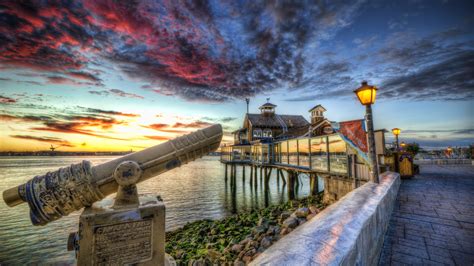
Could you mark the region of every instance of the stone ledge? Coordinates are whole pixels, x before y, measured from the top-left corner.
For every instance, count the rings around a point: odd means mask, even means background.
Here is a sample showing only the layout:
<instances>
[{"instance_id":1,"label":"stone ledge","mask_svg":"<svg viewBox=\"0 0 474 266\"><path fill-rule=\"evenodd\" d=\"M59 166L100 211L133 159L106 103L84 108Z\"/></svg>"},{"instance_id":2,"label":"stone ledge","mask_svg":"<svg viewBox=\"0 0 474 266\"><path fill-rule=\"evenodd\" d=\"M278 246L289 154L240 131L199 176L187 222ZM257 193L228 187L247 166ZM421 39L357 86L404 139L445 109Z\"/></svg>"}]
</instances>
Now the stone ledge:
<instances>
[{"instance_id":1,"label":"stone ledge","mask_svg":"<svg viewBox=\"0 0 474 266\"><path fill-rule=\"evenodd\" d=\"M400 177L398 173L386 172L380 176L380 184L367 183L357 189L352 191L335 203L328 207L315 217L278 241L254 260L250 265L321 265L373 265L377 264L383 241L384 234L387 228L396 199L400 183Z\"/></svg>"}]
</instances>

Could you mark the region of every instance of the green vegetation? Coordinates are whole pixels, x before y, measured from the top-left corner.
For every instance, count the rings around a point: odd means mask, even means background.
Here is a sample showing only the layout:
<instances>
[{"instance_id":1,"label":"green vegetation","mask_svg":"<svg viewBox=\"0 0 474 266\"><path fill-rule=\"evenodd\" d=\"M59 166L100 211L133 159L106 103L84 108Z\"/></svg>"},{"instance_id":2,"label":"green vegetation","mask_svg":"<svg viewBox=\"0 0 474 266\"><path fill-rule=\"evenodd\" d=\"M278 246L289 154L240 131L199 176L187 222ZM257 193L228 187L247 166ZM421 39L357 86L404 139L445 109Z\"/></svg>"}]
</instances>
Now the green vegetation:
<instances>
[{"instance_id":1,"label":"green vegetation","mask_svg":"<svg viewBox=\"0 0 474 266\"><path fill-rule=\"evenodd\" d=\"M311 207L316 213L325 207L322 203L322 193L316 196L312 196L297 200L290 201L284 204L270 206L264 209L250 211L241 213L219 220L214 221L210 220L202 220L186 224L185 227L166 233L166 245L165 249L167 253L174 257L178 265L187 265L191 262L197 265L228 264L236 261L242 264L249 261L255 257L272 243L278 240L280 236L291 231L293 228L286 228L283 222L297 209L303 207ZM291 218L294 219L299 219L299 224L304 223L306 218Z\"/></svg>"}]
</instances>

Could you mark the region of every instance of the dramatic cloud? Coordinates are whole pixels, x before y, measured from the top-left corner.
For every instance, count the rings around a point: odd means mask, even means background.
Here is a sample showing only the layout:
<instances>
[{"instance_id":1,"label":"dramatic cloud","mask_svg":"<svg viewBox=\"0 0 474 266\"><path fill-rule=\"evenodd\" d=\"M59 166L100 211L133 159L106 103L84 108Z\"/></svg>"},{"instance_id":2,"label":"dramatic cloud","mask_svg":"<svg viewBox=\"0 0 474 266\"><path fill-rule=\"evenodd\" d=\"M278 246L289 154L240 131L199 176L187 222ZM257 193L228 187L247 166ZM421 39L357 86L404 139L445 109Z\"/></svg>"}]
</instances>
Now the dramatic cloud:
<instances>
[{"instance_id":1,"label":"dramatic cloud","mask_svg":"<svg viewBox=\"0 0 474 266\"><path fill-rule=\"evenodd\" d=\"M88 112L95 114L99 114L112 115L130 117L140 117L140 115L139 114L135 114L119 112L115 111L98 109L94 108L88 108L77 106L82 109L83 109Z\"/></svg>"},{"instance_id":2,"label":"dramatic cloud","mask_svg":"<svg viewBox=\"0 0 474 266\"><path fill-rule=\"evenodd\" d=\"M171 139L170 137L162 136L145 136L146 138L156 140L162 141L166 141Z\"/></svg>"},{"instance_id":3,"label":"dramatic cloud","mask_svg":"<svg viewBox=\"0 0 474 266\"><path fill-rule=\"evenodd\" d=\"M10 137L15 138L29 140L33 140L41 142L45 142L47 143L60 145L57 147L75 147L74 145L67 141L59 138L49 137L40 137L25 135L10 135Z\"/></svg>"},{"instance_id":4,"label":"dramatic cloud","mask_svg":"<svg viewBox=\"0 0 474 266\"><path fill-rule=\"evenodd\" d=\"M104 96L108 96L110 95L127 98L131 98L144 99L144 97L140 95L133 93L128 93L124 91L117 89L112 89L105 91L107 90L97 91L95 90L87 91L91 94Z\"/></svg>"},{"instance_id":5,"label":"dramatic cloud","mask_svg":"<svg viewBox=\"0 0 474 266\"><path fill-rule=\"evenodd\" d=\"M300 2L256 2L252 1L212 3L200 2L100 1L79 1L52 3L37 1L4 3L1 13L4 18L0 28L0 39L4 44L1 48L0 64L3 69L27 68L37 71L56 74L48 77L48 83L60 84L100 86L102 81L93 71L93 65L102 65L105 61L113 63L130 78L148 82L150 90L165 95L177 95L188 100L217 102L250 96L277 88L283 84L298 85L305 74L304 63L305 59L304 52L309 44L328 39L340 29L349 25L359 9L360 4L341 1L322 2L317 5ZM117 91L108 91L126 97L138 96Z\"/></svg>"}]
</instances>

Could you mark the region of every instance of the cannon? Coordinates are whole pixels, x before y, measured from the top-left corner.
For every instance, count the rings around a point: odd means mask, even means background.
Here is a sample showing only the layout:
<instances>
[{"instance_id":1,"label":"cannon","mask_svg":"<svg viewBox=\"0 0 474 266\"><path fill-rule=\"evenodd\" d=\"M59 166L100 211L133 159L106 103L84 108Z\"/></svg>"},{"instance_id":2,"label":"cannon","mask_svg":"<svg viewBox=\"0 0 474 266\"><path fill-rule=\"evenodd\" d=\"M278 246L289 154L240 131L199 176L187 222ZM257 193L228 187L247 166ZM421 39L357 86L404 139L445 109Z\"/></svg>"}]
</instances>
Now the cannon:
<instances>
[{"instance_id":1,"label":"cannon","mask_svg":"<svg viewBox=\"0 0 474 266\"><path fill-rule=\"evenodd\" d=\"M88 207L112 193L126 193L128 190L119 190L119 186L125 186L148 179L201 157L215 150L219 147L223 134L221 125L217 124L189 134L181 136L158 145L113 160L99 165L93 166L88 160L40 176L36 176L24 184L9 189L3 192L3 198L6 204L12 207L27 201L30 208L30 218L33 225L44 225L83 208ZM127 200L125 196L116 195L118 199Z\"/></svg>"}]
</instances>

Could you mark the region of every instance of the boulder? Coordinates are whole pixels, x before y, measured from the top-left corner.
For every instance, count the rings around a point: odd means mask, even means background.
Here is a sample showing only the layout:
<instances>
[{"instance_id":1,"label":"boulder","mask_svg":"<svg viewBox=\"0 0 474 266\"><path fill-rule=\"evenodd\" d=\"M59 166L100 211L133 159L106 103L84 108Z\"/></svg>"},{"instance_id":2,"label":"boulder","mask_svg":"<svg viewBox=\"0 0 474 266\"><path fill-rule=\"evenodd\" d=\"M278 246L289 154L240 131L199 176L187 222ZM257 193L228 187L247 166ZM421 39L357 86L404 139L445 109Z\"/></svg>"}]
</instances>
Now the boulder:
<instances>
[{"instance_id":1,"label":"boulder","mask_svg":"<svg viewBox=\"0 0 474 266\"><path fill-rule=\"evenodd\" d=\"M253 240L254 239L250 236L247 236L246 238L239 242L239 244L243 245L244 246L249 242Z\"/></svg>"},{"instance_id":2,"label":"boulder","mask_svg":"<svg viewBox=\"0 0 474 266\"><path fill-rule=\"evenodd\" d=\"M281 229L280 228L277 224L276 226L270 226L268 230L267 231L267 235L277 235L279 234Z\"/></svg>"},{"instance_id":3,"label":"boulder","mask_svg":"<svg viewBox=\"0 0 474 266\"><path fill-rule=\"evenodd\" d=\"M242 260L245 262L243 263L247 263L246 264L250 262L252 260L252 256L244 256Z\"/></svg>"},{"instance_id":4,"label":"boulder","mask_svg":"<svg viewBox=\"0 0 474 266\"><path fill-rule=\"evenodd\" d=\"M257 236L264 233L264 231L265 233L267 229L268 228L263 225L259 225L261 226L254 227L252 230L252 234L256 236Z\"/></svg>"},{"instance_id":5,"label":"boulder","mask_svg":"<svg viewBox=\"0 0 474 266\"><path fill-rule=\"evenodd\" d=\"M231 249L232 252L237 253L241 252L244 247L243 245L238 244L234 244Z\"/></svg>"},{"instance_id":6,"label":"boulder","mask_svg":"<svg viewBox=\"0 0 474 266\"><path fill-rule=\"evenodd\" d=\"M279 218L279 222L281 223L285 220L291 216L291 212L287 211L285 211L281 213Z\"/></svg>"},{"instance_id":7,"label":"boulder","mask_svg":"<svg viewBox=\"0 0 474 266\"><path fill-rule=\"evenodd\" d=\"M259 226L269 227L268 226L270 221L266 218L262 217L263 218L260 218L257 224Z\"/></svg>"},{"instance_id":8,"label":"boulder","mask_svg":"<svg viewBox=\"0 0 474 266\"><path fill-rule=\"evenodd\" d=\"M294 213L297 218L305 218L310 212L309 208L305 207L301 207L303 208L298 208Z\"/></svg>"},{"instance_id":9,"label":"boulder","mask_svg":"<svg viewBox=\"0 0 474 266\"><path fill-rule=\"evenodd\" d=\"M245 263L242 261L238 259L236 259L233 264L235 266L245 266Z\"/></svg>"},{"instance_id":10,"label":"boulder","mask_svg":"<svg viewBox=\"0 0 474 266\"><path fill-rule=\"evenodd\" d=\"M287 217L289 218L285 219L282 225L282 227L287 228L294 228L298 226L298 222L297 218L291 217Z\"/></svg>"},{"instance_id":11,"label":"boulder","mask_svg":"<svg viewBox=\"0 0 474 266\"><path fill-rule=\"evenodd\" d=\"M269 247L270 245L271 247L272 241L272 237L268 236L264 237L260 242L260 246L265 249Z\"/></svg>"},{"instance_id":12,"label":"boulder","mask_svg":"<svg viewBox=\"0 0 474 266\"><path fill-rule=\"evenodd\" d=\"M314 205L313 205L309 207L309 209L312 214L316 214L320 212L320 209L318 208Z\"/></svg>"},{"instance_id":13,"label":"boulder","mask_svg":"<svg viewBox=\"0 0 474 266\"><path fill-rule=\"evenodd\" d=\"M307 221L306 218L297 218L298 224L299 225L300 225L306 222Z\"/></svg>"},{"instance_id":14,"label":"boulder","mask_svg":"<svg viewBox=\"0 0 474 266\"><path fill-rule=\"evenodd\" d=\"M316 214L314 213L309 214L306 218L308 220L310 220L316 216Z\"/></svg>"}]
</instances>

